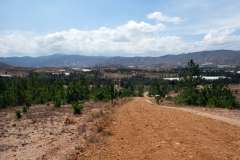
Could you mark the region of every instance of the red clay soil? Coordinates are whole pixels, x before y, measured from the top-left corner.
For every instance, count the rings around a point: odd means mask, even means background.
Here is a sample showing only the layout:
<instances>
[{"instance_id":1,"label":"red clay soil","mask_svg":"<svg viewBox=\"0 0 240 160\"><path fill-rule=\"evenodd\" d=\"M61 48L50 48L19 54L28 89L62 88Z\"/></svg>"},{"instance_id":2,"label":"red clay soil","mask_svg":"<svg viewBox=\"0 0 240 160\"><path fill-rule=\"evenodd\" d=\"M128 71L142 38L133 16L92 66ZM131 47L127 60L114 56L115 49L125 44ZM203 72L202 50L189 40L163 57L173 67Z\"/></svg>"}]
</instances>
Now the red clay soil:
<instances>
[{"instance_id":1,"label":"red clay soil","mask_svg":"<svg viewBox=\"0 0 240 160\"><path fill-rule=\"evenodd\" d=\"M215 120L210 118L183 111L161 107L157 105L146 102L147 98L134 98L134 100L125 104L122 106L117 108L114 114L116 117L116 121L108 128L114 135L105 137L98 143L91 143L87 144L83 152L78 153L78 159L107 159L111 160L116 159L149 159L153 160L166 159L200 159L204 160L221 159L233 159L235 160L240 159L240 128L229 124L219 120Z\"/></svg>"}]
</instances>

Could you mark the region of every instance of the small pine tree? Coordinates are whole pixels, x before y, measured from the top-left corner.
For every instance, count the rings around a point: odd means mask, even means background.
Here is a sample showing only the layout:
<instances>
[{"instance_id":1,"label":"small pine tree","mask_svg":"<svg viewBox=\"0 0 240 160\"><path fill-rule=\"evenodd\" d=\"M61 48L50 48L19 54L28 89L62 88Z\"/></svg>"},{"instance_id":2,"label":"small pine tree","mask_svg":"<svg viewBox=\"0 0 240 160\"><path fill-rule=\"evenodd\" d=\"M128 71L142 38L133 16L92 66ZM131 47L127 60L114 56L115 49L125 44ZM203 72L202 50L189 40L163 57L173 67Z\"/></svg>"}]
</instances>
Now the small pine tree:
<instances>
[{"instance_id":1,"label":"small pine tree","mask_svg":"<svg viewBox=\"0 0 240 160\"><path fill-rule=\"evenodd\" d=\"M143 87L140 85L138 85L138 95L139 97L143 97L143 92L144 94Z\"/></svg>"},{"instance_id":2,"label":"small pine tree","mask_svg":"<svg viewBox=\"0 0 240 160\"><path fill-rule=\"evenodd\" d=\"M16 112L15 110L15 115L17 119L22 118L21 111L17 110Z\"/></svg>"},{"instance_id":3,"label":"small pine tree","mask_svg":"<svg viewBox=\"0 0 240 160\"><path fill-rule=\"evenodd\" d=\"M25 101L25 105L28 109L31 105L31 101L28 97Z\"/></svg>"},{"instance_id":4,"label":"small pine tree","mask_svg":"<svg viewBox=\"0 0 240 160\"><path fill-rule=\"evenodd\" d=\"M27 106L25 106L22 108L22 112L27 112Z\"/></svg>"},{"instance_id":5,"label":"small pine tree","mask_svg":"<svg viewBox=\"0 0 240 160\"><path fill-rule=\"evenodd\" d=\"M73 110L73 114L81 114L82 113L81 110L85 107L83 105L79 105L78 102L75 102L75 104L72 104Z\"/></svg>"},{"instance_id":6,"label":"small pine tree","mask_svg":"<svg viewBox=\"0 0 240 160\"><path fill-rule=\"evenodd\" d=\"M114 85L112 82L110 88L108 88L109 93L111 101L113 104L113 99L116 99L118 94L118 91L114 89Z\"/></svg>"},{"instance_id":7,"label":"small pine tree","mask_svg":"<svg viewBox=\"0 0 240 160\"><path fill-rule=\"evenodd\" d=\"M54 107L61 107L62 103L61 99L58 97L56 97L54 103Z\"/></svg>"}]
</instances>

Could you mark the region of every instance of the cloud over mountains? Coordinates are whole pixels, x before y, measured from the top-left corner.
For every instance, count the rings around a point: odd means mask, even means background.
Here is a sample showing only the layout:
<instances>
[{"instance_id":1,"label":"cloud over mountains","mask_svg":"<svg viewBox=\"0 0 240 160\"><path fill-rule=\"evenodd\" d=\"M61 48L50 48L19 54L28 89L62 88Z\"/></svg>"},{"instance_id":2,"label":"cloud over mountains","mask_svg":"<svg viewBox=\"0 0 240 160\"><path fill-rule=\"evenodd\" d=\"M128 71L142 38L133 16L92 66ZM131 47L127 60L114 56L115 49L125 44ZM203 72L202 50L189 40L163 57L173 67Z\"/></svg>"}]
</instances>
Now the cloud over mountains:
<instances>
[{"instance_id":1,"label":"cloud over mountains","mask_svg":"<svg viewBox=\"0 0 240 160\"><path fill-rule=\"evenodd\" d=\"M173 23L173 25L180 25L185 21L180 17L172 17L165 15L160 12L155 12L153 13L147 14L147 19L155 19L157 23L156 24L152 24L142 21L139 23L133 20L129 21L125 24L118 26L115 28L102 27L96 30L92 30L88 31L75 29L73 28L67 31L58 32L40 36L30 36L22 32L12 32L0 37L0 56L7 56L13 53L18 56L22 56L29 55L33 56L44 55L59 53L70 54L75 53L79 53L83 55L102 55L115 56L119 55L124 56L159 56L167 54L176 54L203 50L226 49L239 49L240 35L230 35L236 31L233 29L227 29L221 30L213 29L208 32L201 41L192 41L188 42L182 39L182 37L173 35L165 36L160 36L168 29L169 25L168 23Z\"/></svg>"}]
</instances>

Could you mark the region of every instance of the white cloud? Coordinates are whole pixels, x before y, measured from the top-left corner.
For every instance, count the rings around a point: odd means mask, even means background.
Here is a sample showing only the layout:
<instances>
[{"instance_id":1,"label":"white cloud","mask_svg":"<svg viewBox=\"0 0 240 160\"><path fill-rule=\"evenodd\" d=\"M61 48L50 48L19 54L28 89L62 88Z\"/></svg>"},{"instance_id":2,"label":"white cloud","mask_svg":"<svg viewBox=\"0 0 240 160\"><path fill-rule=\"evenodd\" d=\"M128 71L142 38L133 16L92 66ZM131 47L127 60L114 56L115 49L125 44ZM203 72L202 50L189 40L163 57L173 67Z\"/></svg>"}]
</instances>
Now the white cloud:
<instances>
[{"instance_id":1,"label":"white cloud","mask_svg":"<svg viewBox=\"0 0 240 160\"><path fill-rule=\"evenodd\" d=\"M122 26L117 27L116 30L116 31L121 32L125 34L127 35L125 36L131 37L148 36L152 36L157 33L157 32L162 31L165 29L165 25L164 25L160 23L155 25L151 25L148 23L143 22L139 23L137 23L134 21L129 21L128 23Z\"/></svg>"},{"instance_id":2,"label":"white cloud","mask_svg":"<svg viewBox=\"0 0 240 160\"><path fill-rule=\"evenodd\" d=\"M160 12L153 12L155 13L151 13L147 15L147 18L150 19L155 19L159 22L168 22L172 23L177 24L181 23L183 20L181 18L177 17L169 17L165 15L164 15Z\"/></svg>"},{"instance_id":3,"label":"white cloud","mask_svg":"<svg viewBox=\"0 0 240 160\"><path fill-rule=\"evenodd\" d=\"M138 23L134 21L129 21L126 25L119 26L114 29L103 27L97 30L87 31L82 31L75 29L71 29L68 31L57 32L43 36L25 36L25 34L20 32L14 32L4 36L0 36L0 56L14 56L17 52L19 57L29 55L33 56L46 55L57 53L61 53L68 54L77 53L85 55L122 56L159 56L167 54L176 54L206 50L225 49L234 49L232 50L240 49L240 36L233 36L234 29L218 30L210 30L201 41L189 42L185 42L181 37L175 36L163 36L165 37L158 36L158 33L164 31L165 27L164 25L159 23L155 25L152 25L144 22Z\"/></svg>"},{"instance_id":4,"label":"white cloud","mask_svg":"<svg viewBox=\"0 0 240 160\"><path fill-rule=\"evenodd\" d=\"M205 35L204 40L205 41L223 41L221 40L225 41L229 36L231 34L236 31L233 29L228 29L221 32L217 31L219 30L212 29L209 33Z\"/></svg>"}]
</instances>

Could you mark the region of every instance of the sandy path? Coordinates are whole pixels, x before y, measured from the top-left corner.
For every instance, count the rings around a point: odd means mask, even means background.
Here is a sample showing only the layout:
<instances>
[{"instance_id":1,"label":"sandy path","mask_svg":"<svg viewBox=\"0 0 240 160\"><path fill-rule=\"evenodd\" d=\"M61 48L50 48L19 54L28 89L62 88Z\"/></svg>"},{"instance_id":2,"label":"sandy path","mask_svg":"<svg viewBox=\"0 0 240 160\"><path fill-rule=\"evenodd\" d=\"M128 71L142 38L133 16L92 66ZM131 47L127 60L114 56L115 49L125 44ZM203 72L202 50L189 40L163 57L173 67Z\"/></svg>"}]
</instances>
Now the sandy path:
<instances>
[{"instance_id":1,"label":"sandy path","mask_svg":"<svg viewBox=\"0 0 240 160\"><path fill-rule=\"evenodd\" d=\"M184 111L196 114L198 115L207 117L218 120L223 121L230 124L235 125L240 127L240 121L239 119L235 119L235 117L231 117L231 118L219 115L215 115L210 113L208 113L201 111L194 110L194 108L192 109L179 107L175 107L165 106L159 105L159 107L162 107L171 109L175 109ZM149 103L154 104L149 100L145 100Z\"/></svg>"},{"instance_id":2,"label":"sandy path","mask_svg":"<svg viewBox=\"0 0 240 160\"><path fill-rule=\"evenodd\" d=\"M160 107L146 102L147 98L134 98L134 100L116 109L116 124L109 127L109 128L114 134L113 136L109 136L104 139L104 143L90 144L89 147L90 151L84 153L86 159L91 159L95 158L104 159L181 159L240 159L240 127L230 125L221 121L183 111Z\"/></svg>"}]
</instances>

